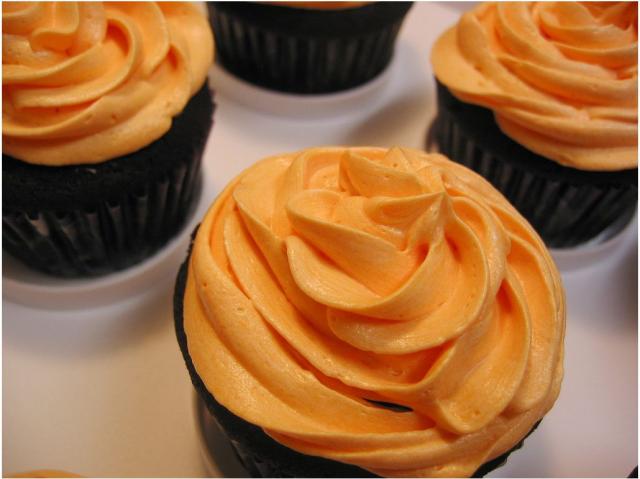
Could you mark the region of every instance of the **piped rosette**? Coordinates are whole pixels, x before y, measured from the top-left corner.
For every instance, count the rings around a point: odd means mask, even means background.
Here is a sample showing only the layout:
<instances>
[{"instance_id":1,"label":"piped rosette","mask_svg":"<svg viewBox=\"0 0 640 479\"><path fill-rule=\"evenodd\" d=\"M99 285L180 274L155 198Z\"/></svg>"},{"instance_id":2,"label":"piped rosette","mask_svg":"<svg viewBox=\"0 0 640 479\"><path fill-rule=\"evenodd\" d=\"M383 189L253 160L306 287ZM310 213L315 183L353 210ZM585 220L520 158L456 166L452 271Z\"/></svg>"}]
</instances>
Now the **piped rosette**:
<instances>
[{"instance_id":1,"label":"piped rosette","mask_svg":"<svg viewBox=\"0 0 640 479\"><path fill-rule=\"evenodd\" d=\"M2 6L3 46L2 56L3 114L3 152L28 163L52 166L101 162L134 152L158 139L170 129L173 118L181 112L191 97L202 87L213 58L213 39L206 18L196 6L187 3L124 2L5 2Z\"/></svg>"},{"instance_id":2,"label":"piped rosette","mask_svg":"<svg viewBox=\"0 0 640 479\"><path fill-rule=\"evenodd\" d=\"M441 156L408 149L356 148L317 148L268 158L241 173L221 194L203 220L193 245L184 300L184 324L191 358L207 389L234 414L263 428L275 440L299 452L353 464L384 476L471 476L481 464L514 447L552 406L559 392L562 373L564 322L564 295L557 270L539 237L508 202L479 176Z\"/></svg>"},{"instance_id":3,"label":"piped rosette","mask_svg":"<svg viewBox=\"0 0 640 479\"><path fill-rule=\"evenodd\" d=\"M531 151L564 165L582 170L613 171L637 168L637 113L638 95L637 70L638 48L637 2L487 2L464 14L457 25L445 32L434 45L431 58L436 77L460 100L491 109L500 128L508 136Z\"/></svg>"}]
</instances>

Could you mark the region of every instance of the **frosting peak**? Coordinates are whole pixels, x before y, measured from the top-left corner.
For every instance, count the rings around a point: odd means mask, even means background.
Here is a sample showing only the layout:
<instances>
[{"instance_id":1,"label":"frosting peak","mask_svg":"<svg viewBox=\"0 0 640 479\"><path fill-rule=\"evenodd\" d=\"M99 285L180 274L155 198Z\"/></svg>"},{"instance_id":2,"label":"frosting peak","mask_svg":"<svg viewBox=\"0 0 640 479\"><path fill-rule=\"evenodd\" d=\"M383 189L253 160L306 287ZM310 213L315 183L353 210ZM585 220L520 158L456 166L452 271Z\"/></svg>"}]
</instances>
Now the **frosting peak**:
<instances>
[{"instance_id":1,"label":"frosting peak","mask_svg":"<svg viewBox=\"0 0 640 479\"><path fill-rule=\"evenodd\" d=\"M436 76L458 99L492 109L498 124L504 133L534 152L568 166L586 170L617 170L637 168L637 2L608 3L586 2L505 2L483 4L462 16L458 24L443 34L435 44L431 58Z\"/></svg>"},{"instance_id":2,"label":"frosting peak","mask_svg":"<svg viewBox=\"0 0 640 479\"><path fill-rule=\"evenodd\" d=\"M469 476L484 462L505 452L519 442L556 400L562 375L564 297L557 270L540 239L507 201L480 177L443 157L408 149L336 148L313 149L264 159L238 176L219 197L204 218L194 243L184 301L184 322L190 357L206 386L221 404L295 450L361 466L381 475ZM381 402L403 406L401 413L381 406Z\"/></svg>"},{"instance_id":3,"label":"frosting peak","mask_svg":"<svg viewBox=\"0 0 640 479\"><path fill-rule=\"evenodd\" d=\"M75 2L8 2L3 5L3 148L6 153L26 162L49 165L60 165L102 162L135 151L153 142L169 130L173 116L181 112L189 99L202 85L213 57L213 39L206 18L193 4L138 2L123 3Z\"/></svg>"}]
</instances>

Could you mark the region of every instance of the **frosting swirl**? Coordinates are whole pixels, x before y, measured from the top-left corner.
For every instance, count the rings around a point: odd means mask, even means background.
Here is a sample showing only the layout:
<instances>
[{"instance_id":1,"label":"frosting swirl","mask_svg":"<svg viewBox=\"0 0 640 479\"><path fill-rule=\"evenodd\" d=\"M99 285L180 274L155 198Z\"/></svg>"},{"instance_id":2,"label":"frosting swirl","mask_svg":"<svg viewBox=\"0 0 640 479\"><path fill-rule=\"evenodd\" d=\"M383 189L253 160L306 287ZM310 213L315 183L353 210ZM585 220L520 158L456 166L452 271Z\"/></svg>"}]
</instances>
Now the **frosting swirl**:
<instances>
[{"instance_id":1,"label":"frosting swirl","mask_svg":"<svg viewBox=\"0 0 640 479\"><path fill-rule=\"evenodd\" d=\"M173 117L180 113L190 98L203 84L213 57L213 37L206 18L196 6L188 3L114 2L8 2L2 4L3 38L3 151L26 162L51 166L101 162L138 150L159 138L169 130Z\"/></svg>"},{"instance_id":2,"label":"frosting swirl","mask_svg":"<svg viewBox=\"0 0 640 479\"><path fill-rule=\"evenodd\" d=\"M466 102L483 106L493 110L497 123L504 133L530 150L564 165L585 170L617 170L637 168L637 2L610 3L596 2L506 2L483 4L462 16L458 24L443 34L434 45L431 59L436 77L457 97Z\"/></svg>"},{"instance_id":3,"label":"frosting swirl","mask_svg":"<svg viewBox=\"0 0 640 479\"><path fill-rule=\"evenodd\" d=\"M242 173L221 193L204 218L194 242L184 299L184 323L190 357L201 379L217 401L242 418L263 428L272 438L300 452L354 464L384 476L469 476L483 463L513 447L550 408L558 395L563 370L564 296L558 272L540 238L508 202L479 176L441 156L408 149L354 148L316 148L267 158ZM386 407L384 402L401 406L402 413Z\"/></svg>"}]
</instances>

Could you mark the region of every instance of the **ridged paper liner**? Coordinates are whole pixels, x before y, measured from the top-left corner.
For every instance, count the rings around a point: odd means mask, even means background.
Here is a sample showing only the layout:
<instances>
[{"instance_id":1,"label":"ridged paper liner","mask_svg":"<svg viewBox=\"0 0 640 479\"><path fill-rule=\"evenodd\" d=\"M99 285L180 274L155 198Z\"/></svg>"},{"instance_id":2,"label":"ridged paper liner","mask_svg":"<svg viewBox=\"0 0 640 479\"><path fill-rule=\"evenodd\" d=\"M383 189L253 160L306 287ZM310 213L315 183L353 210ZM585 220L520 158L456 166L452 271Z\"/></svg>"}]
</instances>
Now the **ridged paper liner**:
<instances>
[{"instance_id":1,"label":"ridged paper liner","mask_svg":"<svg viewBox=\"0 0 640 479\"><path fill-rule=\"evenodd\" d=\"M202 155L211 125L214 106L210 90L206 84L189 100L182 112L173 119L172 126L165 135L138 151L99 164L55 167L32 165L3 155L3 249L34 269L57 276L70 277L94 276L123 269L150 256L177 234L189 216L200 194Z\"/></svg>"},{"instance_id":2,"label":"ridged paper liner","mask_svg":"<svg viewBox=\"0 0 640 479\"><path fill-rule=\"evenodd\" d=\"M442 85L438 84L438 114L429 132L428 139L430 149L435 148L444 155L472 169L487 179L510 201L538 232L548 247L561 248L574 246L612 236L624 228L635 213L637 201L637 169L617 173L584 171L562 166L535 154L517 144L500 132L491 112L480 107L464 104L452 96ZM497 137L495 146L487 143Z\"/></svg>"},{"instance_id":3,"label":"ridged paper liner","mask_svg":"<svg viewBox=\"0 0 640 479\"><path fill-rule=\"evenodd\" d=\"M392 57L396 39L405 15L411 5L407 2L398 2L395 6L374 4L364 7L334 11L299 9L246 2L239 7L232 2L227 5L211 1L208 5L212 25L216 40L217 61L233 74L253 84L284 92L310 94L335 92L360 85L377 76L389 63ZM351 31L332 33L338 15L356 18L360 14L364 18L374 9L387 9L390 13L385 22L375 22L375 27L361 32L357 26ZM275 15L275 21L280 12L287 16L288 23L263 21L262 15ZM312 23L306 32L294 31L301 28L301 21L308 21L317 17L317 23Z\"/></svg>"},{"instance_id":4,"label":"ridged paper liner","mask_svg":"<svg viewBox=\"0 0 640 479\"><path fill-rule=\"evenodd\" d=\"M118 200L101 203L90 209L70 209L63 211L51 211L44 208L36 212L16 211L8 213L3 212L3 246L7 251L35 269L59 276L93 276L125 268L142 260L155 252L177 233L185 221L200 193L200 155L191 162L176 162L176 168L166 177L148 184L141 190L123 194Z\"/></svg>"},{"instance_id":5,"label":"ridged paper liner","mask_svg":"<svg viewBox=\"0 0 640 479\"><path fill-rule=\"evenodd\" d=\"M218 402L207 389L195 368L189 354L186 334L184 330L183 301L186 286L190 253L178 272L174 293L174 319L177 339L194 387L217 424L227 437L237 457L251 477L378 477L368 471L353 465L338 462L319 457L302 454L284 446L268 436L262 429L236 416ZM472 477L482 477L504 464L511 453L521 448L525 439L537 428L539 421L518 444L504 454L482 465Z\"/></svg>"}]
</instances>

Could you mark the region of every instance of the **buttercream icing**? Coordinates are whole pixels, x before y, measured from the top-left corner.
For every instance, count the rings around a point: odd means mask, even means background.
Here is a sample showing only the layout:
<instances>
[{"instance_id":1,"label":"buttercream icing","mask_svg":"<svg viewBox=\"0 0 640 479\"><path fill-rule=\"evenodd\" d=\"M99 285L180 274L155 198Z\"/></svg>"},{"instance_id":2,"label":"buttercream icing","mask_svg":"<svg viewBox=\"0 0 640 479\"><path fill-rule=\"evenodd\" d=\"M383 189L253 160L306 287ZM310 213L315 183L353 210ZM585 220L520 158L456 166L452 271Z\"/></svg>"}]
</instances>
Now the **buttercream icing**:
<instances>
[{"instance_id":1,"label":"buttercream icing","mask_svg":"<svg viewBox=\"0 0 640 479\"><path fill-rule=\"evenodd\" d=\"M563 372L564 296L558 271L540 238L502 195L476 174L440 155L405 149L326 147L270 157L255 164L232 181L206 213L194 241L184 298L184 323L189 353L199 376L218 402L240 417L263 428L272 438L297 451L356 465L384 476L470 476L480 465L512 448L552 406L559 392ZM400 404L406 412L395 412L378 403Z\"/></svg>"},{"instance_id":2,"label":"buttercream icing","mask_svg":"<svg viewBox=\"0 0 640 479\"><path fill-rule=\"evenodd\" d=\"M44 469L40 470L36 470L25 472L9 474L3 477L22 478L78 478L83 476L72 473L65 471L57 470Z\"/></svg>"},{"instance_id":3,"label":"buttercream icing","mask_svg":"<svg viewBox=\"0 0 640 479\"><path fill-rule=\"evenodd\" d=\"M169 130L173 117L180 113L192 95L202 87L213 58L213 37L207 20L202 11L191 3L117 2L4 2L2 6L3 22L3 152L27 162L52 166L101 162L136 151L161 137Z\"/></svg>"},{"instance_id":4,"label":"buttercream icing","mask_svg":"<svg viewBox=\"0 0 640 479\"><path fill-rule=\"evenodd\" d=\"M463 15L457 25L446 31L434 45L431 59L436 77L460 100L492 109L498 125L505 134L532 151L567 166L585 170L617 170L637 168L637 2L505 2L483 4Z\"/></svg>"}]
</instances>

